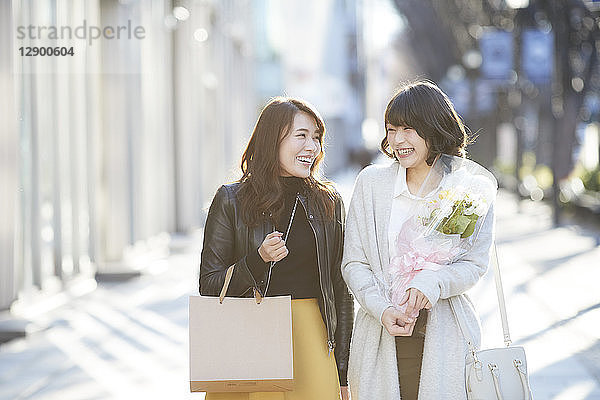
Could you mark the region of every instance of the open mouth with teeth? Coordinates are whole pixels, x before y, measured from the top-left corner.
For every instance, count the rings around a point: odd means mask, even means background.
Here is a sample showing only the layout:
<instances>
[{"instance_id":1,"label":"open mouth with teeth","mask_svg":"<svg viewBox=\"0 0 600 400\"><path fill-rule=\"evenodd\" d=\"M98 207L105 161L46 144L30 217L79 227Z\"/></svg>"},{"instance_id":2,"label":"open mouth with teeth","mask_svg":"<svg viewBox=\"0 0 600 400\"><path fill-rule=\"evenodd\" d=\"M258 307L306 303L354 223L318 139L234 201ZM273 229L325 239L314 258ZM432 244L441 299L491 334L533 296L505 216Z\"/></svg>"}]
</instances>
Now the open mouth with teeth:
<instances>
[{"instance_id":1,"label":"open mouth with teeth","mask_svg":"<svg viewBox=\"0 0 600 400\"><path fill-rule=\"evenodd\" d=\"M314 159L311 157L298 156L300 157L296 157L296 158L300 164L307 166L311 166L313 162Z\"/></svg>"},{"instance_id":2,"label":"open mouth with teeth","mask_svg":"<svg viewBox=\"0 0 600 400\"><path fill-rule=\"evenodd\" d=\"M414 152L414 148L404 148L402 149L397 149L396 152L398 156L403 157L407 156L413 153Z\"/></svg>"}]
</instances>

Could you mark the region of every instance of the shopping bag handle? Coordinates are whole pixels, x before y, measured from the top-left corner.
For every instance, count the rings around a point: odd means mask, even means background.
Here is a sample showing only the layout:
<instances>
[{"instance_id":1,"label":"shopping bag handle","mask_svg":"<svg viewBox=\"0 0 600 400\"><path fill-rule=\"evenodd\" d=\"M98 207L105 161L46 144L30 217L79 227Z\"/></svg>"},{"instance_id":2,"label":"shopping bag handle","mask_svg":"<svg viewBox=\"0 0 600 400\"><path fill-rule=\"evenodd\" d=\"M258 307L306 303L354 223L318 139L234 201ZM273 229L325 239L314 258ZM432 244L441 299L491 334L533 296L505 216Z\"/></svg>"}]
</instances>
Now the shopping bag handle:
<instances>
[{"instance_id":1,"label":"shopping bag handle","mask_svg":"<svg viewBox=\"0 0 600 400\"><path fill-rule=\"evenodd\" d=\"M233 273L234 269L234 264L227 269L224 284L220 293L219 298L219 302L222 304L226 295ZM259 292L256 288L253 288L254 296L257 304L260 304L263 298Z\"/></svg>"}]
</instances>

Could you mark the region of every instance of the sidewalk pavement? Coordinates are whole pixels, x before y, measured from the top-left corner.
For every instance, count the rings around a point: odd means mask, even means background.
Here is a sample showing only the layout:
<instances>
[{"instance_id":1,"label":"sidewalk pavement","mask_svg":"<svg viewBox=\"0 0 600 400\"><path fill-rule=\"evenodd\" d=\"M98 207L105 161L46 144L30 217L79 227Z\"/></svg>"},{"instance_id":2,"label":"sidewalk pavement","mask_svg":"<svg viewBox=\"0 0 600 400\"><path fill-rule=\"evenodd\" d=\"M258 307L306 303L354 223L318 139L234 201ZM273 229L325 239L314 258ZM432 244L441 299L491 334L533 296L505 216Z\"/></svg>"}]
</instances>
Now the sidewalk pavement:
<instances>
[{"instance_id":1,"label":"sidewalk pavement","mask_svg":"<svg viewBox=\"0 0 600 400\"><path fill-rule=\"evenodd\" d=\"M74 297L57 308L32 306L21 311L36 323L48 328L0 346L0 400L185 399L204 399L204 394L188 392L187 296L196 294L201 235L194 237L174 240L170 256L150 259L142 277L125 282L100 284L88 294ZM532 388L536 400L600 400L600 291L597 286L600 281L600 230L587 231L573 224L552 229L549 208L543 203L522 202L518 211L516 199L506 192L500 192L497 206L497 227L498 247L513 342L526 348ZM484 328L484 346L502 346L502 334L492 274L488 273L471 293L481 315ZM350 178L340 189L347 203L352 187Z\"/></svg>"},{"instance_id":2,"label":"sidewalk pavement","mask_svg":"<svg viewBox=\"0 0 600 400\"><path fill-rule=\"evenodd\" d=\"M517 202L516 196L501 192L498 199L497 216L497 246L507 306L508 318L513 344L525 346L531 383L535 399L574 400L579 399L593 400L600 399L600 292L597 285L600 281L600 230L585 229L578 225L564 225L558 228L552 228L551 209L547 204L528 201ZM482 319L483 333L483 346L502 346L502 331L495 293L492 269L472 291L472 296Z\"/></svg>"}]
</instances>

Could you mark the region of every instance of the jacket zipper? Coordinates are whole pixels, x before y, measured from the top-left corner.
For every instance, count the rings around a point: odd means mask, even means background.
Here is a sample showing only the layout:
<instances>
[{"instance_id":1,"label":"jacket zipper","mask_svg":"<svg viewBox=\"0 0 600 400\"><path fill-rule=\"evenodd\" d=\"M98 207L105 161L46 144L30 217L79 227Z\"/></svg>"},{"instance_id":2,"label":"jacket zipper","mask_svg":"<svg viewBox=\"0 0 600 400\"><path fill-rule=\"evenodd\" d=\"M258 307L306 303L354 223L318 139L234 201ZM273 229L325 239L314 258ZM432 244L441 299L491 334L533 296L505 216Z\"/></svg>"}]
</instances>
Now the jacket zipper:
<instances>
[{"instance_id":1,"label":"jacket zipper","mask_svg":"<svg viewBox=\"0 0 600 400\"><path fill-rule=\"evenodd\" d=\"M323 289L322 276L321 278L322 272L321 265L320 263L318 239L313 225L311 221L309 216L308 211L302 200L300 198L300 203L301 203L305 212L307 220L313 232L317 253L317 264L319 272L319 279L320 287L323 298L323 303L325 310L328 340L327 339L328 351L328 356L330 356L334 349L335 343L330 337L329 326L330 328L329 315L327 305L327 300Z\"/></svg>"}]
</instances>

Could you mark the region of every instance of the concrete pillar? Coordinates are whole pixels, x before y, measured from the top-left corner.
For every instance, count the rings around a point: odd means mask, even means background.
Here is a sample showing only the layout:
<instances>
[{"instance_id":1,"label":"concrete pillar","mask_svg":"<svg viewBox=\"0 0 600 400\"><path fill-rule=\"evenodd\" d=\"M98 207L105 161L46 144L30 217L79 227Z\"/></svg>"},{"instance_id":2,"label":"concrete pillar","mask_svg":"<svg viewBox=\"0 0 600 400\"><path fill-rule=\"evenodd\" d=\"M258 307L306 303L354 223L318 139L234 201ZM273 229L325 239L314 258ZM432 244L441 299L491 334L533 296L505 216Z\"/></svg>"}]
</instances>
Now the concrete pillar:
<instances>
[{"instance_id":1,"label":"concrete pillar","mask_svg":"<svg viewBox=\"0 0 600 400\"><path fill-rule=\"evenodd\" d=\"M13 66L15 49L13 41L12 1L2 1L0 5L0 94L0 153L0 310L8 308L17 295L17 291L15 275L15 253L16 221L18 214L17 198L19 194L18 181L18 136L16 114L16 91Z\"/></svg>"}]
</instances>

